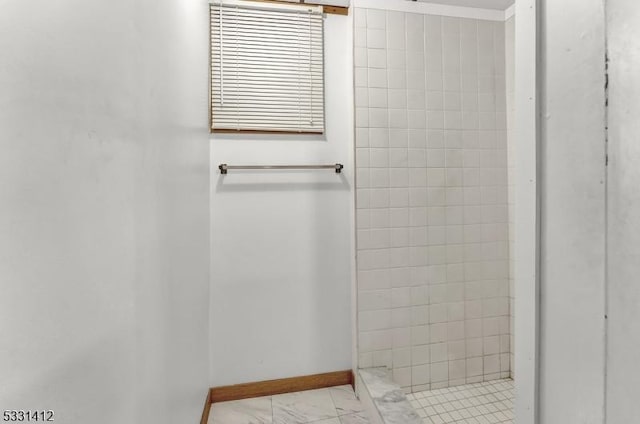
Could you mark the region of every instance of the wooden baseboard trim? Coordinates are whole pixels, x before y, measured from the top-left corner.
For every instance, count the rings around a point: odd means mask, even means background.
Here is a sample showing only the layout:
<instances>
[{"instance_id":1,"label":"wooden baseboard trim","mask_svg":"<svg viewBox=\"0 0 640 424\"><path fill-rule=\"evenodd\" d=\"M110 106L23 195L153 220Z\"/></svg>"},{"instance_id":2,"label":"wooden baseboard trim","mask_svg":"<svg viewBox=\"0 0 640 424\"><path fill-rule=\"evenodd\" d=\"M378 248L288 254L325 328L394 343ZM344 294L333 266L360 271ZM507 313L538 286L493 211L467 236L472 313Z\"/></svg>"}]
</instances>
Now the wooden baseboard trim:
<instances>
[{"instance_id":1,"label":"wooden baseboard trim","mask_svg":"<svg viewBox=\"0 0 640 424\"><path fill-rule=\"evenodd\" d=\"M209 390L208 401L212 404L218 402L237 400L265 396L331 387L336 386L349 384L354 386L354 378L352 370L341 371L267 381L247 383L235 385L212 388ZM206 424L206 420L201 423Z\"/></svg>"},{"instance_id":2,"label":"wooden baseboard trim","mask_svg":"<svg viewBox=\"0 0 640 424\"><path fill-rule=\"evenodd\" d=\"M211 390L209 390L207 394L201 419L200 424L208 424L209 416L212 402L211 401Z\"/></svg>"}]
</instances>

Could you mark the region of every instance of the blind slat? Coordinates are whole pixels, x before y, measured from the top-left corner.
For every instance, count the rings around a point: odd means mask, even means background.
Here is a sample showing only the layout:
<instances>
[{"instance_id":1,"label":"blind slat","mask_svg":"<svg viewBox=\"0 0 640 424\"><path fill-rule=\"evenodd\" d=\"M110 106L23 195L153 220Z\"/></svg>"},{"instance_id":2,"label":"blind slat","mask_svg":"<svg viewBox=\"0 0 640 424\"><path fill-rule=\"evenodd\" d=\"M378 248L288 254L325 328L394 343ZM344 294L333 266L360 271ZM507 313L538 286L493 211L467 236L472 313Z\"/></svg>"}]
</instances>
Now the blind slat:
<instances>
[{"instance_id":1,"label":"blind slat","mask_svg":"<svg viewBox=\"0 0 640 424\"><path fill-rule=\"evenodd\" d=\"M236 110L241 110L246 111L247 114L258 115L271 115L279 113L294 112L297 114L303 112L310 114L316 115L320 114L320 111L316 110L309 106L305 108L292 107L291 105L281 105L269 107L262 107L256 110L255 105L247 104L229 104L225 103L225 105L218 108L213 113L223 115L232 113Z\"/></svg>"},{"instance_id":2,"label":"blind slat","mask_svg":"<svg viewBox=\"0 0 640 424\"><path fill-rule=\"evenodd\" d=\"M255 73L264 75L265 71L269 71L271 75L288 74L298 75L299 68L291 66L286 66L279 64L274 64L270 63L264 64L253 64L249 61L237 63L237 68L246 71L252 71ZM318 66L312 66L309 70L313 75L319 78L323 76L322 68ZM211 63L217 64L221 62L220 60L215 60Z\"/></svg>"},{"instance_id":3,"label":"blind slat","mask_svg":"<svg viewBox=\"0 0 640 424\"><path fill-rule=\"evenodd\" d=\"M319 12L305 9L286 7L281 10L272 5L265 9L258 8L252 3L234 0L231 5L212 4L210 8L211 32L211 115L212 129L308 132L324 132L323 20Z\"/></svg>"},{"instance_id":4,"label":"blind slat","mask_svg":"<svg viewBox=\"0 0 640 424\"><path fill-rule=\"evenodd\" d=\"M321 58L319 55L311 53L313 49L317 49L319 47L297 46L293 43L280 45L260 44L257 43L253 44L248 43L236 46L232 44L226 43L221 49L224 53L241 54L250 55L259 54L263 56L271 57L275 59L279 56L286 58L297 59L310 58L318 60ZM268 55L264 54L268 52L270 53Z\"/></svg>"},{"instance_id":5,"label":"blind slat","mask_svg":"<svg viewBox=\"0 0 640 424\"><path fill-rule=\"evenodd\" d=\"M259 86L253 88L256 89L267 84L284 89L294 90L298 88L305 88L310 89L322 80L321 79L308 77L305 81L299 81L294 78L296 77L285 77L278 78L277 76L267 77L257 75L253 77L249 74L237 78L233 78L230 76L225 76L225 89L229 94L235 89L240 89L240 87L233 87L236 85L242 85Z\"/></svg>"}]
</instances>

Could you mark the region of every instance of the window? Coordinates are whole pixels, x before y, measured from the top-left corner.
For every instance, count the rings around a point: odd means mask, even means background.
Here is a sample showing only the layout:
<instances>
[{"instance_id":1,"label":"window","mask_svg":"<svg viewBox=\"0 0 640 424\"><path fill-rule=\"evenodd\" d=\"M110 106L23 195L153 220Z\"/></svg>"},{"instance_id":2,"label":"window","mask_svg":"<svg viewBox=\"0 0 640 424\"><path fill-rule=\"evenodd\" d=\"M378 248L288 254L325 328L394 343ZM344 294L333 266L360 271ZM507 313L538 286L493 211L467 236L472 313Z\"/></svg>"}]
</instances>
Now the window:
<instances>
[{"instance_id":1,"label":"window","mask_svg":"<svg viewBox=\"0 0 640 424\"><path fill-rule=\"evenodd\" d=\"M242 131L324 133L323 24L322 6L298 6L240 0L210 0L211 34L211 131Z\"/></svg>"}]
</instances>

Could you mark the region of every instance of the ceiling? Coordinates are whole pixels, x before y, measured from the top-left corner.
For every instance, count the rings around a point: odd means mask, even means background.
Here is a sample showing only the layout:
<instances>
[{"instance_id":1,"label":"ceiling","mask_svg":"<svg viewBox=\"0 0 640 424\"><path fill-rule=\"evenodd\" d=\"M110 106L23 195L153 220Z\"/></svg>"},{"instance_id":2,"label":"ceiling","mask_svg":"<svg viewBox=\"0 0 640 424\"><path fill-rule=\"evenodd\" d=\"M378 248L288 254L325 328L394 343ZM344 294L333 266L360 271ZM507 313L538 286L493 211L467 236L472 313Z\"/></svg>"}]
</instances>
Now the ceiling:
<instances>
[{"instance_id":1,"label":"ceiling","mask_svg":"<svg viewBox=\"0 0 640 424\"><path fill-rule=\"evenodd\" d=\"M514 3L514 0L416 0L424 3L431 3L449 5L462 6L480 8L488 9L505 10Z\"/></svg>"}]
</instances>

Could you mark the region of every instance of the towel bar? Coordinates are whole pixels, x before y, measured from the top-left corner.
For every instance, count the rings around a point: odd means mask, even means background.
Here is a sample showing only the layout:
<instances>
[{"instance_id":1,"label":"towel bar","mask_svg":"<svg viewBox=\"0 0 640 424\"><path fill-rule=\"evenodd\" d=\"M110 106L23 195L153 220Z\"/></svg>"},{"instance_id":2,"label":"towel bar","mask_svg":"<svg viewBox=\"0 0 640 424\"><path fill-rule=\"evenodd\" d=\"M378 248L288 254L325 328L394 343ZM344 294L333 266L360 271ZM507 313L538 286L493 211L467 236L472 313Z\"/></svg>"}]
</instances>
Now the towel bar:
<instances>
[{"instance_id":1,"label":"towel bar","mask_svg":"<svg viewBox=\"0 0 640 424\"><path fill-rule=\"evenodd\" d=\"M220 164L218 167L222 175L223 174L227 174L229 170L265 170L288 169L333 169L336 173L340 173L344 167L342 164L337 163L332 165L264 165L260 166L256 165L243 165L233 166L225 164Z\"/></svg>"}]
</instances>

